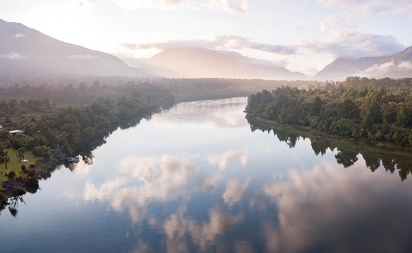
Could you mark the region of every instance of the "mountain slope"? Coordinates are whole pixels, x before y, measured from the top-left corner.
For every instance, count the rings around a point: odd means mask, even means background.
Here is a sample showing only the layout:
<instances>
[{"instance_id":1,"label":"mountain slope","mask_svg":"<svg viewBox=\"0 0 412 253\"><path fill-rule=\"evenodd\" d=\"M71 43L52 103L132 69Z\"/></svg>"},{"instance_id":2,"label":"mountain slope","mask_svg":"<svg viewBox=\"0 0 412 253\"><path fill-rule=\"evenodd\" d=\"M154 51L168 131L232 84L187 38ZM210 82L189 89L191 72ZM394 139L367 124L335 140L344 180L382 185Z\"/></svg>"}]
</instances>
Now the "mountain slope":
<instances>
[{"instance_id":1,"label":"mountain slope","mask_svg":"<svg viewBox=\"0 0 412 253\"><path fill-rule=\"evenodd\" d=\"M102 75L106 76L115 75L146 76L149 74L146 70L131 68L119 59L112 55L92 50L79 46L63 42L43 34L42 33L18 23L7 22L0 19L0 76L12 76L29 77L62 74L91 75Z\"/></svg>"},{"instance_id":2,"label":"mountain slope","mask_svg":"<svg viewBox=\"0 0 412 253\"><path fill-rule=\"evenodd\" d=\"M349 76L353 75L358 72L364 70L385 59L385 55L381 57L364 57L356 59L338 58L328 65L317 74L312 79L319 80L342 80Z\"/></svg>"},{"instance_id":3,"label":"mountain slope","mask_svg":"<svg viewBox=\"0 0 412 253\"><path fill-rule=\"evenodd\" d=\"M412 46L400 52L388 57L374 65L362 72L359 72L358 75L370 77L381 78L383 77L398 78L412 77Z\"/></svg>"},{"instance_id":4,"label":"mountain slope","mask_svg":"<svg viewBox=\"0 0 412 253\"><path fill-rule=\"evenodd\" d=\"M248 58L240 54L232 52L225 52L199 48L176 48L174 49L167 49L148 59L140 62L145 67L160 75L168 77L185 78L234 78L257 79L297 80L307 78L302 73L293 73L283 67L256 63L254 59Z\"/></svg>"}]
</instances>

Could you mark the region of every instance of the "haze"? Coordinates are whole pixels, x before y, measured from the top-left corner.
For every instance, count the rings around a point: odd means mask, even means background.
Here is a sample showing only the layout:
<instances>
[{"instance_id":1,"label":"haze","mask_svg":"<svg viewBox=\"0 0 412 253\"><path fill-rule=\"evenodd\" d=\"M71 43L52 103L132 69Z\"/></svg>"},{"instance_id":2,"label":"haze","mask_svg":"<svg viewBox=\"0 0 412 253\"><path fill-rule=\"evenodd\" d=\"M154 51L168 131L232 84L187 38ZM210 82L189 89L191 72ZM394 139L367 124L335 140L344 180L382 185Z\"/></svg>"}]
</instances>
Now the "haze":
<instances>
[{"instance_id":1,"label":"haze","mask_svg":"<svg viewBox=\"0 0 412 253\"><path fill-rule=\"evenodd\" d=\"M0 0L0 18L6 21L21 23L59 40L115 55L130 64L136 59L151 57L165 49L186 48L197 48L235 52L240 53L251 61L270 66L282 66L293 72L297 71L312 77L339 56L348 58L388 56L403 50L412 44L412 35L409 31L412 26L412 2L405 0L384 1L380 0L365 1L329 0L278 1L222 0L156 0L152 1L108 0L93 1L87 0L73 0L69 1L43 0L32 1L26 0Z\"/></svg>"}]
</instances>

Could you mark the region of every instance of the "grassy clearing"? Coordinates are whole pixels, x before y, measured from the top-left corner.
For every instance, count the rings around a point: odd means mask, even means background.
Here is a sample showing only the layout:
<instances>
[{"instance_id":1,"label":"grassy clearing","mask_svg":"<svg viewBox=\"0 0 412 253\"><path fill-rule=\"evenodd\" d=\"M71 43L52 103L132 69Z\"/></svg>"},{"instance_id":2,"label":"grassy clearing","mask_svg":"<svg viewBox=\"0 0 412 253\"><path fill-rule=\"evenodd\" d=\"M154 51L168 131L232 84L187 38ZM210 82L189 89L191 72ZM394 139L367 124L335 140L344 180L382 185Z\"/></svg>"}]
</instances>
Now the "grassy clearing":
<instances>
[{"instance_id":1,"label":"grassy clearing","mask_svg":"<svg viewBox=\"0 0 412 253\"><path fill-rule=\"evenodd\" d=\"M21 174L22 174L21 165L25 165L27 169L31 164L35 164L40 158L34 156L31 151L27 151L25 154L25 160L29 160L25 162L20 161L17 157L16 154L16 150L12 149L7 149L8 155L10 159L8 164L7 165L8 169L5 169L5 163L0 163L0 190L2 190L1 184L7 181L8 179L6 175L8 173L12 171L14 171L15 172L17 176Z\"/></svg>"}]
</instances>

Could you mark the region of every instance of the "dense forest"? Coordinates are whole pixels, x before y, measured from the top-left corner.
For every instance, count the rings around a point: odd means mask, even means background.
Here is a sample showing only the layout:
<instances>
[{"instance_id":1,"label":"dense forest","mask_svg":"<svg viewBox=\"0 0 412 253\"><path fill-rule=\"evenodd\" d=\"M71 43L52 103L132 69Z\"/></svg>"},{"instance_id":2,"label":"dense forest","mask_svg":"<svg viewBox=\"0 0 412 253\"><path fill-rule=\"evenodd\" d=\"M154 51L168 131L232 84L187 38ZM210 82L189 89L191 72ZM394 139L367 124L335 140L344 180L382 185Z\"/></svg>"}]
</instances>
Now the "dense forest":
<instances>
[{"instance_id":1,"label":"dense forest","mask_svg":"<svg viewBox=\"0 0 412 253\"><path fill-rule=\"evenodd\" d=\"M381 145L390 145L410 149L412 148L412 78L394 80L389 78L379 79L373 79L353 77L348 77L345 82L327 83L323 88L307 89L302 89L287 87L279 87L271 92L264 90L249 97L246 109L247 114L263 119L280 123L306 127L330 134Z\"/></svg>"}]
</instances>

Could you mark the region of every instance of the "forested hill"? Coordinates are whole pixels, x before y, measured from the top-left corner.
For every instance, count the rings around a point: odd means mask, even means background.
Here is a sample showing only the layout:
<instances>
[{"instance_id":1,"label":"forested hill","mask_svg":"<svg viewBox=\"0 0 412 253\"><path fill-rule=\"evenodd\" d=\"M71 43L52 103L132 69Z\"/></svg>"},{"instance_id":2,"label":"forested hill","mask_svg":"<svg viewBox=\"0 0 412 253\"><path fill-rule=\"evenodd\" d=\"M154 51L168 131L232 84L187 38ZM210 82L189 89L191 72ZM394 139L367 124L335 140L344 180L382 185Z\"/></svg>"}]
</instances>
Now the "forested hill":
<instances>
[{"instance_id":1,"label":"forested hill","mask_svg":"<svg viewBox=\"0 0 412 253\"><path fill-rule=\"evenodd\" d=\"M309 127L330 134L377 143L386 143L405 148L412 149L412 78L394 80L387 78L383 79L349 78L345 82L332 84L328 83L324 89L311 89L307 90L287 87L278 88L271 92L265 90L249 97L246 109L247 114L267 120L288 124Z\"/></svg>"}]
</instances>

